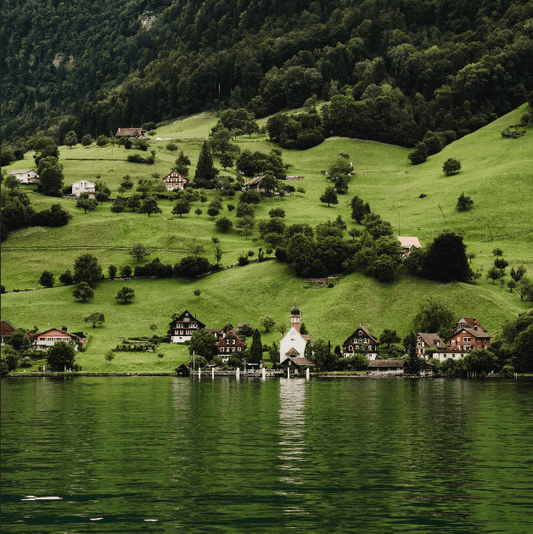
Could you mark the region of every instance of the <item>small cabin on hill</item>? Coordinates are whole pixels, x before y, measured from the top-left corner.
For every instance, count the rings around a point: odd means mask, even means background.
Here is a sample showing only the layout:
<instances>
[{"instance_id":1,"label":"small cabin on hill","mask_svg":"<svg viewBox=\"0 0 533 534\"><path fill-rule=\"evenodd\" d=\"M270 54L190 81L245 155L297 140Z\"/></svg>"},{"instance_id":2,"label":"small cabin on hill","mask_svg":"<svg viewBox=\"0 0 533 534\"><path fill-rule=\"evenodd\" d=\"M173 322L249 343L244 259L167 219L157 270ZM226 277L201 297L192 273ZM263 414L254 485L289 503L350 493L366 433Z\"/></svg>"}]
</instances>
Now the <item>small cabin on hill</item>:
<instances>
[{"instance_id":1,"label":"small cabin on hill","mask_svg":"<svg viewBox=\"0 0 533 534\"><path fill-rule=\"evenodd\" d=\"M118 128L117 133L116 131L115 137L120 137L138 139L145 139L147 131L142 128Z\"/></svg>"},{"instance_id":2,"label":"small cabin on hill","mask_svg":"<svg viewBox=\"0 0 533 534\"><path fill-rule=\"evenodd\" d=\"M96 194L96 184L87 180L80 180L71 184L72 189L72 195L79 197L83 193L87 193L89 196L89 198L95 198Z\"/></svg>"},{"instance_id":3,"label":"small cabin on hill","mask_svg":"<svg viewBox=\"0 0 533 534\"><path fill-rule=\"evenodd\" d=\"M417 237L407 237L399 236L397 238L400 243L402 247L402 251L400 254L400 258L404 258L410 254L413 249L420 249L421 245Z\"/></svg>"},{"instance_id":4,"label":"small cabin on hill","mask_svg":"<svg viewBox=\"0 0 533 534\"><path fill-rule=\"evenodd\" d=\"M11 322L2 319L1 324L1 343L2 347L3 347L5 343L9 341L12 335L17 329Z\"/></svg>"}]
</instances>

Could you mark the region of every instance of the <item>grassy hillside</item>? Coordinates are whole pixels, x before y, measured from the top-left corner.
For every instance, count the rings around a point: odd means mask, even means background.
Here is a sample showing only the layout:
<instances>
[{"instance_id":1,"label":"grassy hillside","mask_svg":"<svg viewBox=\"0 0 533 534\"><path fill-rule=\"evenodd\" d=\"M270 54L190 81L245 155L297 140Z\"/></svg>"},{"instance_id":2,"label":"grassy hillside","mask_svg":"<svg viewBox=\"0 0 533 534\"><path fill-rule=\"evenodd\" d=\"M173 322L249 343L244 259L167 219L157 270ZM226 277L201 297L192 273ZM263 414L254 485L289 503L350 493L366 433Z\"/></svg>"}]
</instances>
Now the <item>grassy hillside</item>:
<instances>
[{"instance_id":1,"label":"grassy hillside","mask_svg":"<svg viewBox=\"0 0 533 534\"><path fill-rule=\"evenodd\" d=\"M392 284L381 284L358 273L342 277L336 287L329 289L308 289L304 281L293 276L287 266L272 261L228 270L197 281L169 280L130 281L137 294L134 304L118 305L113 297L123 282L109 281L98 284L94 301L84 304L73 302L71 286L2 295L2 317L22 327L67 325L70 331L92 331L88 351L77 358L86 370L140 370L147 367L171 369L186 356L182 347L173 345L164 349L166 356L161 363L155 355L145 356L146 363L121 355L108 364L102 354L118 343L117 337L150 334L149 324L158 323L160 335L165 332L173 312L187 307L211 327L221 327L226 323L251 322L258 327L260 317L268 313L278 322L288 322L290 309L296 299L313 338L323 337L339 345L361 323L378 335L385 328L396 329L401 336L407 335L420 302L430 294L444 300L458 315L474 315L493 334L506 319L528 307L517 297L482 277L476 284L441 284L413 279L400 270ZM271 207L281 205L286 211L286 223L305 222L314 225L341 216L350 224L349 200L356 193L403 235L417 235L424 246L445 228L463 231L468 250L477 253L471 267L487 271L492 261L492 248L501 247L511 267L524 263L529 273L533 273L533 149L533 131L518 140L503 139L499 132L506 126L517 123L524 106L492 124L452 144L420 166L412 166L407 159L408 149L350 139L330 139L309 151L284 151L283 160L293 166L288 173L301 175L306 193L261 203L255 219L267 218ZM164 263L177 263L193 242L203 244L212 262L214 247L210 237L219 236L224 253L222 264L234 264L240 253L266 246L256 234L247 240L236 229L226 235L215 232L214 220L206 216L207 205L195 202L190 214L180 218L172 215L170 201L160 201L163 214L149 216L129 213L113 214L106 204L86 214L75 209L73 201L58 200L75 218L64 228L30 228L16 232L2 244L2 283L7 290L39 288L38 279L45 268L57 276L71 266L84 247L90 247L102 266L135 264L126 249L139 240L155 250L146 261L158 256ZM67 183L99 174L115 193L123 176L146 177L155 172L165 176L177 156L164 149L168 141L157 141L157 162L155 166L128 164L122 147L60 149ZM193 162L192 176L202 142L217 119L200 116L159 129L156 136L173 138ZM340 151L349 154L356 170L347 195L339 197L340 204L328 208L317 200L328 183L321 172ZM240 148L267 151L273 147L263 136L239 137ZM81 319L92 311L103 311L107 325L93 330ZM460 174L447 178L442 171L442 163L451 156L462 161ZM474 207L467 213L456 212L455 204L462 191L474 199ZM41 210L58 201L32 193L32 203ZM280 339L279 332L262 335L264 344ZM28 156L10 169L31 166ZM199 218L192 212L200 205L204 212ZM193 289L201 289L200 297L193 296ZM235 221L236 215L222 212ZM223 202L237 204L233 198Z\"/></svg>"}]
</instances>

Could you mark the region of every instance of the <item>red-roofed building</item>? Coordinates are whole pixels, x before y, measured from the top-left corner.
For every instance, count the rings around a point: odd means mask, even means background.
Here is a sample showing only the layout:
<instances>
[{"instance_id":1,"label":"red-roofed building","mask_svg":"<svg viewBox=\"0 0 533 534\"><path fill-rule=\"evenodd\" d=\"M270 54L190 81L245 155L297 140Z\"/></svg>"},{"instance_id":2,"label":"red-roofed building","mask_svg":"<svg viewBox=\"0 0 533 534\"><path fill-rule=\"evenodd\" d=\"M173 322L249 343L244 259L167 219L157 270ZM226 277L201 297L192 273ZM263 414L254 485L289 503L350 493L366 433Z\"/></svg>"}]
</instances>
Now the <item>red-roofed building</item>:
<instances>
[{"instance_id":1,"label":"red-roofed building","mask_svg":"<svg viewBox=\"0 0 533 534\"><path fill-rule=\"evenodd\" d=\"M452 336L446 342L448 349L452 351L458 351L467 352L478 349L486 349L490 348L491 337L478 321L473 317L462 317L454 327Z\"/></svg>"},{"instance_id":2,"label":"red-roofed building","mask_svg":"<svg viewBox=\"0 0 533 534\"><path fill-rule=\"evenodd\" d=\"M46 331L37 333L30 337L30 339L33 343L34 350L45 351L54 346L57 342L62 341L67 343L71 342L75 342L75 350L77 350L78 345L84 345L84 340L76 334L68 333L65 328L61 329L53 328Z\"/></svg>"},{"instance_id":3,"label":"red-roofed building","mask_svg":"<svg viewBox=\"0 0 533 534\"><path fill-rule=\"evenodd\" d=\"M217 350L219 355L227 357L233 353L237 352L241 352L245 350L246 346L242 339L232 330L228 330L230 331L224 332L222 339L217 343Z\"/></svg>"},{"instance_id":4,"label":"red-roofed building","mask_svg":"<svg viewBox=\"0 0 533 534\"><path fill-rule=\"evenodd\" d=\"M17 329L13 324L8 321L2 319L1 324L1 343L3 347L5 343L10 340L11 336Z\"/></svg>"}]
</instances>

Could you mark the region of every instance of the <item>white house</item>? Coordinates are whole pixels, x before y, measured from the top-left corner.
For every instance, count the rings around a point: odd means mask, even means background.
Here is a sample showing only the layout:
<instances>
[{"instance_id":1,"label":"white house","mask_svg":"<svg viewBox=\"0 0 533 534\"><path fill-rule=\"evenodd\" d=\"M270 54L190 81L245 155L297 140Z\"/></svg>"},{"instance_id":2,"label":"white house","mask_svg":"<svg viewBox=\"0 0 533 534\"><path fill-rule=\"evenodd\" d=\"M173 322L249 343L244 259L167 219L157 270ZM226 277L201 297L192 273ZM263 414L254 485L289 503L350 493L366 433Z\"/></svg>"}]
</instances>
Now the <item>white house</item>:
<instances>
[{"instance_id":1,"label":"white house","mask_svg":"<svg viewBox=\"0 0 533 534\"><path fill-rule=\"evenodd\" d=\"M26 169L22 170L14 170L8 173L14 176L20 183L25 184L36 184L40 183L37 173L34 169Z\"/></svg>"},{"instance_id":2,"label":"white house","mask_svg":"<svg viewBox=\"0 0 533 534\"><path fill-rule=\"evenodd\" d=\"M79 198L81 193L88 193L90 198L95 198L96 192L95 183L85 180L79 180L79 181L72 183L72 194Z\"/></svg>"},{"instance_id":3,"label":"white house","mask_svg":"<svg viewBox=\"0 0 533 534\"><path fill-rule=\"evenodd\" d=\"M299 309L295 306L291 310L291 328L280 341L280 363L282 363L289 358L303 358L307 342L313 341L309 335L302 335L300 332L301 317Z\"/></svg>"}]
</instances>

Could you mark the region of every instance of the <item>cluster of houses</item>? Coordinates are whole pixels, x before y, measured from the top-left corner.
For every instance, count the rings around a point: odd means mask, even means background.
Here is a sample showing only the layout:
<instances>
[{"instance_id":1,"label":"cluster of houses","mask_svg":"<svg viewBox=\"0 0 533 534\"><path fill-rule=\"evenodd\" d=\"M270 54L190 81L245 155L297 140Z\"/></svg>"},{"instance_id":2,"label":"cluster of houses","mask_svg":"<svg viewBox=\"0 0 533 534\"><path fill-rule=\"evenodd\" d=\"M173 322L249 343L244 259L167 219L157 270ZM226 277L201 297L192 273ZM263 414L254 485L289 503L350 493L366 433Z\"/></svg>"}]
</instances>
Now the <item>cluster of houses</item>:
<instances>
[{"instance_id":1,"label":"cluster of houses","mask_svg":"<svg viewBox=\"0 0 533 534\"><path fill-rule=\"evenodd\" d=\"M86 342L84 336L81 332L75 333L69 333L64 325L61 329L54 328L41 332L27 334L32 346L32 350L45 351L60 341L72 344L76 350ZM1 344L3 348L6 343L17 329L11 322L2 319L1 324Z\"/></svg>"},{"instance_id":2,"label":"cluster of houses","mask_svg":"<svg viewBox=\"0 0 533 534\"><path fill-rule=\"evenodd\" d=\"M491 336L474 317L462 317L455 326L449 339L444 341L435 333L418 333L416 349L418 356L428 358L428 348L431 358L443 362L449 359L458 360L475 349L490 349ZM190 340L195 333L201 330L211 333L215 337L218 356L222 357L223 362L227 362L232 354L242 352L247 348L242 333L245 326L251 329L251 325L239 324L236 330L229 323L221 329L209 328L187 309L170 323L171 341L175 343L183 343ZM302 334L300 330L302 314L296 304L290 311L290 328L279 342L279 359L281 367L295 374L303 374L308 369L316 365L305 356L306 345L313 340L308 334ZM348 357L363 352L369 361L369 374L403 374L405 360L378 360L380 340L361 324L342 344L342 357ZM54 328L41 332L28 334L34 350L45 351L59 341L71 343L77 348L84 344L83 333L68 333L66 326L60 329ZM2 347L17 329L10 321L1 320L1 333ZM431 374L431 364L426 364L422 371Z\"/></svg>"}]
</instances>

